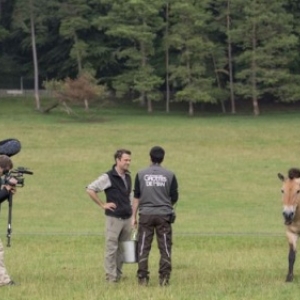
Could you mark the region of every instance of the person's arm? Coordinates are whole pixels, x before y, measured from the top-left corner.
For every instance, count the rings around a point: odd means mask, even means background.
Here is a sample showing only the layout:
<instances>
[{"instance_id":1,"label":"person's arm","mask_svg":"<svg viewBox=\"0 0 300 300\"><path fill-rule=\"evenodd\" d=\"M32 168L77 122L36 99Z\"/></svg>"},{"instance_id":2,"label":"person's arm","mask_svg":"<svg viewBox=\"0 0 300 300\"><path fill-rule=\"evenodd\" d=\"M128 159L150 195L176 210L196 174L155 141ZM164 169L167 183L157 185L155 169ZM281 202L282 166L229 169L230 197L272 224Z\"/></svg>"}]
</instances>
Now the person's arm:
<instances>
[{"instance_id":1,"label":"person's arm","mask_svg":"<svg viewBox=\"0 0 300 300\"><path fill-rule=\"evenodd\" d=\"M139 200L138 198L134 198L132 204L132 227L136 227L137 225L137 213L139 205Z\"/></svg>"},{"instance_id":2,"label":"person's arm","mask_svg":"<svg viewBox=\"0 0 300 300\"><path fill-rule=\"evenodd\" d=\"M9 178L8 183L5 184L1 186L0 195L0 204L6 200L8 199L9 195L10 192L15 193L16 189L15 190L15 186L17 183L17 179L13 178Z\"/></svg>"},{"instance_id":3,"label":"person's arm","mask_svg":"<svg viewBox=\"0 0 300 300\"><path fill-rule=\"evenodd\" d=\"M116 207L116 204L114 203L106 203L101 200L98 195L94 190L88 189L86 190L91 199L99 206L103 209L106 210L106 209L114 211Z\"/></svg>"},{"instance_id":4,"label":"person's arm","mask_svg":"<svg viewBox=\"0 0 300 300\"><path fill-rule=\"evenodd\" d=\"M132 226L135 227L137 226L137 213L139 205L140 191L140 186L139 182L138 173L135 178L134 193L134 197L132 203Z\"/></svg>"},{"instance_id":5,"label":"person's arm","mask_svg":"<svg viewBox=\"0 0 300 300\"><path fill-rule=\"evenodd\" d=\"M173 205L175 205L177 203L178 199L178 184L176 176L174 175L171 183L170 190L170 196L172 204Z\"/></svg>"},{"instance_id":6,"label":"person's arm","mask_svg":"<svg viewBox=\"0 0 300 300\"><path fill-rule=\"evenodd\" d=\"M116 203L107 203L101 200L99 196L98 197L98 193L110 187L111 185L109 178L107 174L103 174L97 179L95 181L88 185L86 191L91 199L99 206L103 209L106 210L106 209L114 211L116 207Z\"/></svg>"},{"instance_id":7,"label":"person's arm","mask_svg":"<svg viewBox=\"0 0 300 300\"><path fill-rule=\"evenodd\" d=\"M9 195L9 191L4 187L4 188L0 190L0 204L6 200L7 200Z\"/></svg>"}]
</instances>

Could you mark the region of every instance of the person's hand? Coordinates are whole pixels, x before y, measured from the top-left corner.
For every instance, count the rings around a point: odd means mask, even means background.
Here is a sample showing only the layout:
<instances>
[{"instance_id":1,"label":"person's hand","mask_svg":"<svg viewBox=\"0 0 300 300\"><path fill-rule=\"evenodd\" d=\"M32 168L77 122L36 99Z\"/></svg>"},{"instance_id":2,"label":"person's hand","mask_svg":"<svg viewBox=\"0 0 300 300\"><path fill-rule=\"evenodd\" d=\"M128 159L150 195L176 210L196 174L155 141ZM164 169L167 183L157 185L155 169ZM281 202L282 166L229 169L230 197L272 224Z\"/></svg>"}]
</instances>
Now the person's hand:
<instances>
[{"instance_id":1,"label":"person's hand","mask_svg":"<svg viewBox=\"0 0 300 300\"><path fill-rule=\"evenodd\" d=\"M117 207L115 203L106 203L103 205L103 209L108 210L114 211L116 208Z\"/></svg>"},{"instance_id":2,"label":"person's hand","mask_svg":"<svg viewBox=\"0 0 300 300\"><path fill-rule=\"evenodd\" d=\"M131 222L132 227L135 228L137 227L137 221L135 217L132 217Z\"/></svg>"},{"instance_id":3,"label":"person's hand","mask_svg":"<svg viewBox=\"0 0 300 300\"><path fill-rule=\"evenodd\" d=\"M8 191L14 194L16 191L16 190L15 186L14 186L7 184L3 186L5 187L4 188Z\"/></svg>"},{"instance_id":4,"label":"person's hand","mask_svg":"<svg viewBox=\"0 0 300 300\"><path fill-rule=\"evenodd\" d=\"M13 194L17 193L15 192L17 191L15 186L11 187L10 193L11 192Z\"/></svg>"},{"instance_id":5,"label":"person's hand","mask_svg":"<svg viewBox=\"0 0 300 300\"><path fill-rule=\"evenodd\" d=\"M13 177L9 177L7 180L7 185L12 186L12 187L16 185L18 182L18 180L17 179Z\"/></svg>"}]
</instances>

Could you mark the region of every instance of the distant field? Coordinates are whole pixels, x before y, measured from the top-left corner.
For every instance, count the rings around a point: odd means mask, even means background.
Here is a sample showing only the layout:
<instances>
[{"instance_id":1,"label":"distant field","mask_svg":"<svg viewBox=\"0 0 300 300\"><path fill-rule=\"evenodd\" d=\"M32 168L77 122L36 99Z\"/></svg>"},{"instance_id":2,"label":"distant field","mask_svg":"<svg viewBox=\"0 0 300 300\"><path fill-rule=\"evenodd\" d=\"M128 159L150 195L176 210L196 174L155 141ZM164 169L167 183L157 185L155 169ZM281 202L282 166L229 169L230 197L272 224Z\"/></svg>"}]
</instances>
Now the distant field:
<instances>
[{"instance_id":1,"label":"distant field","mask_svg":"<svg viewBox=\"0 0 300 300\"><path fill-rule=\"evenodd\" d=\"M300 266L296 262L295 271L295 283L284 284L287 267L287 246L281 214L280 183L277 177L278 172L286 173L289 167L296 166L300 167L299 112L286 110L282 112L269 111L258 118L245 114L241 115L201 114L191 118L184 113L168 114L157 112L150 116L141 109L119 107L93 108L89 114L77 109L78 117L72 117L58 109L45 116L34 111L31 99L0 99L0 140L12 137L21 139L22 151L13 158L15 166L29 167L35 174L26 176L24 188L20 188L14 198L12 248L6 248L6 265L15 280L21 283L20 287L0 289L0 299L118 299L122 300L151 299L293 299L299 296ZM137 286L135 277L136 265L125 265L126 278L118 286L106 286L103 269L104 239L104 213L90 200L85 192L85 186L102 172L107 171L113 163L112 155L118 147L127 147L133 152L131 170L133 177L137 170L149 164L148 152L153 145L162 145L166 150L165 166L176 172L180 187L180 198L177 208L177 218L174 228L173 276L171 286L166 289L159 288L157 281L158 255L155 243L151 255L151 284L147 289ZM2 241L6 243L7 204L1 207L0 230Z\"/></svg>"}]
</instances>

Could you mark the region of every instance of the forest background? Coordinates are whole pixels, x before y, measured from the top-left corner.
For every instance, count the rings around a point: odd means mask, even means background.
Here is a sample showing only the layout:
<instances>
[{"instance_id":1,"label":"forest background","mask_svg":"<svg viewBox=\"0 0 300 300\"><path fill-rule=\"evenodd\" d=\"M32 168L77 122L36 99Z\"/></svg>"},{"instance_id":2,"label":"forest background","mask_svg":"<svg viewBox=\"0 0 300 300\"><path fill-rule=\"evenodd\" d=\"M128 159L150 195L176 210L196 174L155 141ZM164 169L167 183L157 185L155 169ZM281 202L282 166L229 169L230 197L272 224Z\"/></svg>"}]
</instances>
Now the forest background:
<instances>
[{"instance_id":1,"label":"forest background","mask_svg":"<svg viewBox=\"0 0 300 300\"><path fill-rule=\"evenodd\" d=\"M300 87L299 83L300 65L299 42L300 30L300 2L292 0L163 0L21 0L0 0L0 89L34 89L36 109L40 109L39 91L45 87L45 82L75 79L81 74L86 73L109 93L110 97L140 104L149 112L153 111L153 103L159 101L166 111L170 113L173 102L184 102L182 109L186 109L189 115L194 115L196 107L208 104L215 105L221 112L238 113L238 104L251 106L254 115L260 115L260 103L296 102L300 100Z\"/></svg>"}]
</instances>

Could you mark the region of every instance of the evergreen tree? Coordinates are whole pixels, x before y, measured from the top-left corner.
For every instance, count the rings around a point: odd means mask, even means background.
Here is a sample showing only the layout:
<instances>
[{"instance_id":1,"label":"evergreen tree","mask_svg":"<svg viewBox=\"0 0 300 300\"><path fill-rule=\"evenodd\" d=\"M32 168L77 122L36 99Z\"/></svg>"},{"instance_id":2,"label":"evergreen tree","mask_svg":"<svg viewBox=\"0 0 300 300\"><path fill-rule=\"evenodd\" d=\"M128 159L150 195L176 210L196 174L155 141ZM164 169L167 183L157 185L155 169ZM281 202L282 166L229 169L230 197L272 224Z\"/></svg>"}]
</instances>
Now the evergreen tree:
<instances>
[{"instance_id":1,"label":"evergreen tree","mask_svg":"<svg viewBox=\"0 0 300 300\"><path fill-rule=\"evenodd\" d=\"M8 34L8 32L1 24L0 26L0 42L6 38Z\"/></svg>"},{"instance_id":2,"label":"evergreen tree","mask_svg":"<svg viewBox=\"0 0 300 300\"><path fill-rule=\"evenodd\" d=\"M84 66L84 60L88 55L88 45L85 39L85 34L91 26L92 20L89 19L89 15L91 12L91 8L86 0L67 0L60 3L59 14L61 22L60 25L60 34L67 39L71 40L73 44L70 54L71 58L77 62L78 73L80 74L83 70Z\"/></svg>"},{"instance_id":3,"label":"evergreen tree","mask_svg":"<svg viewBox=\"0 0 300 300\"><path fill-rule=\"evenodd\" d=\"M44 17L46 14L45 9L47 2L46 0L16 0L13 15L14 27L16 32L13 34L18 34L18 32L24 34L25 32L25 37L22 42L22 46L25 48L31 48L32 52L32 57L34 73L34 85L35 105L37 110L41 109L39 94L39 69L38 62L37 43L43 44L45 35Z\"/></svg>"},{"instance_id":4,"label":"evergreen tree","mask_svg":"<svg viewBox=\"0 0 300 300\"><path fill-rule=\"evenodd\" d=\"M217 101L212 94L214 79L208 75L208 62L211 57L211 53L213 48L213 44L208 37L208 22L210 16L207 10L207 1L195 1L191 0L183 1L177 0L172 2L170 9L170 23L169 45L178 52L177 59L170 67L171 79L176 90L175 96L177 101L184 101L189 103L189 115L194 115L194 103L198 102L207 103L212 103Z\"/></svg>"},{"instance_id":5,"label":"evergreen tree","mask_svg":"<svg viewBox=\"0 0 300 300\"><path fill-rule=\"evenodd\" d=\"M115 77L114 84L118 96L122 97L132 92L135 100L139 100L142 105L147 104L147 108L148 112L152 112L152 101L160 100L160 94L158 90L163 80L155 74L155 70L150 61L155 52L154 43L156 37L156 33L163 25L163 21L159 14L162 4L160 0L154 0L150 2L145 0L120 0L112 2L107 0L102 0L101 3L106 4L109 8L107 15L98 17L95 21L99 29L104 29L106 35L115 39L118 43L114 52L115 57L125 65L121 73Z\"/></svg>"},{"instance_id":6,"label":"evergreen tree","mask_svg":"<svg viewBox=\"0 0 300 300\"><path fill-rule=\"evenodd\" d=\"M148 112L152 111L152 101L162 99L162 91L166 86L166 112L170 109L171 95L175 94L175 100L187 102L189 106L189 115L194 114L195 103L221 103L222 109L225 113L224 101L230 99L231 112L235 114L235 95L243 101L250 98L255 116L259 114L259 101L267 98L273 101L298 101L300 93L300 55L298 51L300 32L300 7L298 1L288 0L185 0L167 0L163 1L129 0L0 0L0 76L8 82L10 76L35 76L35 89L38 94L39 79L63 79L67 77L76 78L81 71L90 71L116 91L118 96L129 96L143 104L147 104ZM36 108L40 106L36 95Z\"/></svg>"},{"instance_id":7,"label":"evergreen tree","mask_svg":"<svg viewBox=\"0 0 300 300\"><path fill-rule=\"evenodd\" d=\"M13 7L14 3L12 1L0 0L0 67L0 78L1 88L15 88L14 83L14 78L20 76L19 72L20 66L16 62L14 58L15 53L19 47L18 43L15 44L10 42L11 25L12 21L12 15Z\"/></svg>"},{"instance_id":8,"label":"evergreen tree","mask_svg":"<svg viewBox=\"0 0 300 300\"><path fill-rule=\"evenodd\" d=\"M4 21L3 23L3 6L4 0L0 0L0 42L6 37L8 33L7 29L3 25Z\"/></svg>"},{"instance_id":9,"label":"evergreen tree","mask_svg":"<svg viewBox=\"0 0 300 300\"><path fill-rule=\"evenodd\" d=\"M293 28L292 25L293 19L291 15L287 13L281 0L236 0L234 4L236 11L240 11L239 18L233 21L233 28L231 32L232 39L242 50L236 60L238 67L236 77L238 81L236 88L237 92L245 98L251 99L252 101L254 115L259 115L259 99L268 94L279 97L284 97L289 88L291 76L288 68L290 60L294 58L297 40L296 36L292 33Z\"/></svg>"},{"instance_id":10,"label":"evergreen tree","mask_svg":"<svg viewBox=\"0 0 300 300\"><path fill-rule=\"evenodd\" d=\"M300 97L300 87L299 83L300 79L300 58L299 51L293 51L293 53L289 53L290 57L289 66L290 74L290 78L287 79L284 84L278 92L279 94L279 99L283 102L292 102L299 101ZM285 0L283 5L288 13L293 16L293 27L292 32L297 38L297 42L296 49L299 49L300 45L300 2L292 0Z\"/></svg>"},{"instance_id":11,"label":"evergreen tree","mask_svg":"<svg viewBox=\"0 0 300 300\"><path fill-rule=\"evenodd\" d=\"M169 113L170 109L170 74L169 70L170 66L170 46L168 42L169 42L169 25L170 19L169 21L170 5L170 0L166 0L165 9L165 29L163 41L164 48L165 54L165 72L166 92L166 112Z\"/></svg>"},{"instance_id":12,"label":"evergreen tree","mask_svg":"<svg viewBox=\"0 0 300 300\"><path fill-rule=\"evenodd\" d=\"M224 103L225 98L228 94L228 85L229 87L229 93L231 108L231 113L235 114L236 110L234 89L233 58L233 46L230 33L232 19L234 15L231 9L231 3L235 0L212 0L210 4L210 10L212 13L213 17L209 27L211 32L210 37L214 44L214 48L212 54L214 68L216 76L217 84L219 88L220 100L223 112L226 111Z\"/></svg>"}]
</instances>

